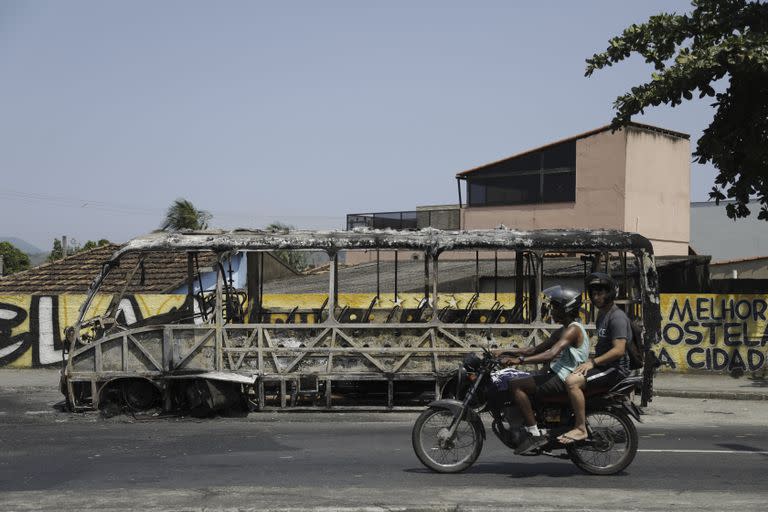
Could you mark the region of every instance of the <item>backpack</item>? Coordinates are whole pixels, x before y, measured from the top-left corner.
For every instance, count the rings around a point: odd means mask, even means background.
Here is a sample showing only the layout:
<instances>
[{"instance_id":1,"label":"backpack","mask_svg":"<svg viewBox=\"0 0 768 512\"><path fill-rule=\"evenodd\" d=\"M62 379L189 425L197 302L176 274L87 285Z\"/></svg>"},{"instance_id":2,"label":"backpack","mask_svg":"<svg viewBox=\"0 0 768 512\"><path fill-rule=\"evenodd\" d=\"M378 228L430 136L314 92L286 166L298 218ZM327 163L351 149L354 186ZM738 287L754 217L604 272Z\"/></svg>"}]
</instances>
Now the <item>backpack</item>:
<instances>
[{"instance_id":1,"label":"backpack","mask_svg":"<svg viewBox=\"0 0 768 512\"><path fill-rule=\"evenodd\" d=\"M645 350L644 350L642 333L643 329L643 325L641 319L630 319L630 324L632 335L632 340L627 345L627 350L629 361L629 365L631 370L639 369L643 367L645 362Z\"/></svg>"},{"instance_id":2,"label":"backpack","mask_svg":"<svg viewBox=\"0 0 768 512\"><path fill-rule=\"evenodd\" d=\"M642 368L644 366L645 358L645 350L644 350L642 333L643 329L643 325L641 319L629 319L632 340L628 340L626 351L628 358L630 371Z\"/></svg>"}]
</instances>

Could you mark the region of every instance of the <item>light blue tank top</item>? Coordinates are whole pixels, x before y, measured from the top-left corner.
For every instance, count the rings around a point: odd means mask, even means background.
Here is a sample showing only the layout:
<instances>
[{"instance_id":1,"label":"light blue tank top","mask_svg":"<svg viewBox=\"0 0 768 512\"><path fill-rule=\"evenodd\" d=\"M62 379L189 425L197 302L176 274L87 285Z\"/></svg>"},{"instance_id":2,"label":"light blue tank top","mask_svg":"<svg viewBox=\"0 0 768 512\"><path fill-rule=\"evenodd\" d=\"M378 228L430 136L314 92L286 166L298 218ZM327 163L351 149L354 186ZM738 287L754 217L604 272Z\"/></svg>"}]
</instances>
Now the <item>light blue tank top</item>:
<instances>
[{"instance_id":1,"label":"light blue tank top","mask_svg":"<svg viewBox=\"0 0 768 512\"><path fill-rule=\"evenodd\" d=\"M577 325L581 330L583 338L583 342L579 348L571 346L561 352L560 357L552 363L551 370L564 382L577 366L587 361L589 357L589 338L585 329L579 322L573 322L569 325Z\"/></svg>"}]
</instances>

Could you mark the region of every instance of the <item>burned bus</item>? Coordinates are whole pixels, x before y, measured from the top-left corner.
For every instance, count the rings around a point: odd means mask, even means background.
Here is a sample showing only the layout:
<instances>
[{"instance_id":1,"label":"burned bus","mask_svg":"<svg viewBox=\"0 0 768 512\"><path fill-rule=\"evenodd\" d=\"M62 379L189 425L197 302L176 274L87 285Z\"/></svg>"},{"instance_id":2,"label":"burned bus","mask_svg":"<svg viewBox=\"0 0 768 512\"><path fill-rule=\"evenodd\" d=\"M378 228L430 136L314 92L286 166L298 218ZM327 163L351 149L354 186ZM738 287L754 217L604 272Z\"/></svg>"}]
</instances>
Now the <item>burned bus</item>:
<instances>
[{"instance_id":1,"label":"burned bus","mask_svg":"<svg viewBox=\"0 0 768 512\"><path fill-rule=\"evenodd\" d=\"M212 411L235 403L255 409L306 407L328 409L354 407L392 409L425 392L429 398L439 397L464 356L482 346L491 349L540 343L558 327L542 316L541 290L553 284L568 284L583 289L584 276L598 269L612 274L620 285L617 302L631 317L642 320L644 348L649 355L660 334L659 299L652 244L639 234L605 230L520 231L502 228L476 231L444 231L428 229L418 231L364 230L319 232L301 231L251 231L159 232L131 240L111 257L91 286L74 325L66 328L67 360L62 372L62 391L71 410L128 408L135 411L159 406L166 410ZM160 297L137 294L143 285L177 271L179 284ZM642 398L646 403L652 395L653 365L645 364ZM152 264L172 256L180 263L173 271ZM589 333L594 331L594 311L587 305L583 317ZM130 305L146 306L138 315Z\"/></svg>"}]
</instances>

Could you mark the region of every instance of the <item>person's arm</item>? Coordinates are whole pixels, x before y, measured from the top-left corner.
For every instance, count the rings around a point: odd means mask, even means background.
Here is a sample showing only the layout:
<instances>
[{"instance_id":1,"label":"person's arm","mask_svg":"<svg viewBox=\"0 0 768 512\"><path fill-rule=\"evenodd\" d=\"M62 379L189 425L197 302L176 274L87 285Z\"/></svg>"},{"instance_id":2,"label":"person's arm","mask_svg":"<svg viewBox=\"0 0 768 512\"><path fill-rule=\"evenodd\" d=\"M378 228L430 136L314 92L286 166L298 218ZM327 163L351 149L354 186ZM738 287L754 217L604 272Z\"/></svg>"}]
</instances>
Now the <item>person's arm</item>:
<instances>
[{"instance_id":1,"label":"person's arm","mask_svg":"<svg viewBox=\"0 0 768 512\"><path fill-rule=\"evenodd\" d=\"M569 326L562 334L559 338L551 338L548 342L542 343L539 347L548 343L549 346L543 350L532 353L530 356L523 354L513 363L519 364L532 364L548 362L555 358L564 349L570 345L574 344L578 341L580 334L580 330L575 326Z\"/></svg>"},{"instance_id":2,"label":"person's arm","mask_svg":"<svg viewBox=\"0 0 768 512\"><path fill-rule=\"evenodd\" d=\"M520 355L524 355L532 351L533 347L515 347L511 348L508 348L496 350L492 352L494 356L499 357L505 357L503 356L512 357L516 357Z\"/></svg>"},{"instance_id":3,"label":"person's arm","mask_svg":"<svg viewBox=\"0 0 768 512\"><path fill-rule=\"evenodd\" d=\"M562 329L559 329L545 341L540 344L535 346L517 347L497 350L492 353L497 357L501 357L508 356L513 358L520 356L528 357L537 354L541 353L552 348L561 337L557 334L562 332ZM506 360L509 358L505 358L504 362L512 362Z\"/></svg>"},{"instance_id":4,"label":"person's arm","mask_svg":"<svg viewBox=\"0 0 768 512\"><path fill-rule=\"evenodd\" d=\"M623 356L626 350L626 343L628 341L624 338L616 338L612 340L612 348L600 356L590 358L585 362L575 368L573 373L579 375L586 375L587 372L596 367L604 365L620 358Z\"/></svg>"},{"instance_id":5,"label":"person's arm","mask_svg":"<svg viewBox=\"0 0 768 512\"><path fill-rule=\"evenodd\" d=\"M596 367L605 365L614 361L622 357L626 350L627 341L630 335L630 328L627 317L623 315L615 315L610 321L608 328L610 333L614 336L612 340L612 348L599 356L590 359L576 368L573 373L586 376L587 372Z\"/></svg>"},{"instance_id":6,"label":"person's arm","mask_svg":"<svg viewBox=\"0 0 768 512\"><path fill-rule=\"evenodd\" d=\"M600 366L614 361L622 357L626 350L626 338L616 338L612 340L612 347L610 350L598 357L591 358L592 363L596 366Z\"/></svg>"}]
</instances>

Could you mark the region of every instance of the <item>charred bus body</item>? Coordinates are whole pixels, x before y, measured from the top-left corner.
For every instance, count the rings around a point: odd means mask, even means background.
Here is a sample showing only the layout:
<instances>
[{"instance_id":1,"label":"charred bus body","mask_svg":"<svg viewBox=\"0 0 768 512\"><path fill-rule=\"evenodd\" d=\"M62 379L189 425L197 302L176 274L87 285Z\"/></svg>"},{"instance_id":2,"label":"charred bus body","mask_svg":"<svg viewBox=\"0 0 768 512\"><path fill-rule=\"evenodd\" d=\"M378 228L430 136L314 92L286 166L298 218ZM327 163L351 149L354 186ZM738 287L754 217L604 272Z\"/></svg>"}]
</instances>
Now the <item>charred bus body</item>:
<instances>
[{"instance_id":1,"label":"charred bus body","mask_svg":"<svg viewBox=\"0 0 768 512\"><path fill-rule=\"evenodd\" d=\"M112 256L92 285L75 324L66 330L68 353L62 376L62 390L72 410L122 408L140 410L159 405L167 410L184 409L203 413L249 401L257 408L300 406L332 409L346 405L393 408L401 394L428 390L438 397L465 354L480 346L489 348L540 343L557 327L543 319L539 297L543 287L568 281L582 288L583 277L594 270L609 271L621 285L617 302L633 317L642 319L644 348L648 354L660 336L659 294L651 242L637 234L609 230L587 231L568 230L520 231L502 229L479 231L408 231L268 232L256 231L156 233L130 241ZM133 283L146 280L148 262L157 254L186 254L186 276L175 307L137 321L121 309ZM276 254L282 262L312 261L312 269L270 281L265 278L265 269ZM99 290L118 267L125 283L108 298ZM644 367L643 403L652 397L653 364ZM344 393L377 389L373 403L364 396L345 400ZM587 330L594 330L594 312L586 308ZM207 276L200 268L201 258L210 263ZM232 262L245 274L235 280Z\"/></svg>"}]
</instances>

